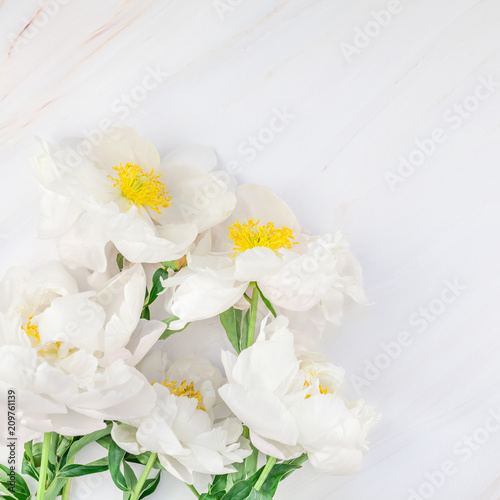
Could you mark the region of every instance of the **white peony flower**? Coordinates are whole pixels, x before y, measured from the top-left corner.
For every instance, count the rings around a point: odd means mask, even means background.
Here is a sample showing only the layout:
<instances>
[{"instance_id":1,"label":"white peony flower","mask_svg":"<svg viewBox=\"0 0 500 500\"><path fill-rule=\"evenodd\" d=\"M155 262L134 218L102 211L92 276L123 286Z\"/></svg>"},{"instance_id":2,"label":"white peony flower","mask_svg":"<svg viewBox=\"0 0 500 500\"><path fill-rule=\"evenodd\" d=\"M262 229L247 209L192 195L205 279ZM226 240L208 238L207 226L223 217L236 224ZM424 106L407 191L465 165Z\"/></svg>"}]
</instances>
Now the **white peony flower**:
<instances>
[{"instance_id":1,"label":"white peony flower","mask_svg":"<svg viewBox=\"0 0 500 500\"><path fill-rule=\"evenodd\" d=\"M79 293L76 281L59 263L52 263L37 270L32 274L24 268L11 268L0 284L0 386L4 392L11 388L17 392L19 431L25 440L30 440L44 432L53 431L65 435L80 435L104 428L104 420L144 415L154 406L155 394L145 378L133 365L139 362L161 335L165 326L162 322L140 320L145 291L145 276L141 265L136 265L118 275L99 290Z\"/></svg>"},{"instance_id":2,"label":"white peony flower","mask_svg":"<svg viewBox=\"0 0 500 500\"><path fill-rule=\"evenodd\" d=\"M202 358L194 356L183 358L169 365L165 354L160 351L153 351L141 364L143 372L152 383L157 396L155 409L146 417L139 419L127 419L113 426L112 437L119 446L130 453L137 454L149 451L157 454L160 461L167 471L186 483L191 484L202 474L225 474L236 470L230 465L236 462L242 462L250 453L247 441L242 438L242 424L229 411L218 395L217 390L225 382L219 370Z\"/></svg>"},{"instance_id":3,"label":"white peony flower","mask_svg":"<svg viewBox=\"0 0 500 500\"><path fill-rule=\"evenodd\" d=\"M227 172L214 171L217 161L212 149L202 146L183 147L171 153L162 161L152 144L129 127L112 127L105 132L97 145L89 146L88 140L76 146L56 149L44 143L45 155L31 159L31 166L46 191L42 204L42 213L39 225L39 236L46 238L58 238L61 258L71 264L102 272L106 269L106 247L111 243L131 262L155 263L174 260L183 256L198 235L229 216L235 205L234 180Z\"/></svg>"},{"instance_id":4,"label":"white peony flower","mask_svg":"<svg viewBox=\"0 0 500 500\"><path fill-rule=\"evenodd\" d=\"M361 467L363 452L366 448L366 434L376 421L375 412L361 401L348 403L342 395L341 390L344 378L344 370L325 360L324 356L294 346L294 337L287 327L288 321L285 317L279 316L266 327L264 320L257 342L236 356L229 352L223 352L222 360L229 382L218 390L222 398L233 412L250 430L250 438L255 447L264 453L285 460L307 453L312 465L320 471L335 475L354 473Z\"/></svg>"},{"instance_id":5,"label":"white peony flower","mask_svg":"<svg viewBox=\"0 0 500 500\"><path fill-rule=\"evenodd\" d=\"M312 236L302 233L294 215L286 204L267 188L255 185L243 185L238 188L236 208L230 217L212 229L203 242L187 258L188 266L173 280L166 281L166 287L172 289L167 295L166 309L181 320L178 324L202 319L217 315L234 305L240 300L251 282L256 282L266 298L283 310L306 311L319 307L325 318L336 324L340 324L344 299L347 295L359 303L364 300L360 265L349 251L347 242L341 233Z\"/></svg>"}]
</instances>

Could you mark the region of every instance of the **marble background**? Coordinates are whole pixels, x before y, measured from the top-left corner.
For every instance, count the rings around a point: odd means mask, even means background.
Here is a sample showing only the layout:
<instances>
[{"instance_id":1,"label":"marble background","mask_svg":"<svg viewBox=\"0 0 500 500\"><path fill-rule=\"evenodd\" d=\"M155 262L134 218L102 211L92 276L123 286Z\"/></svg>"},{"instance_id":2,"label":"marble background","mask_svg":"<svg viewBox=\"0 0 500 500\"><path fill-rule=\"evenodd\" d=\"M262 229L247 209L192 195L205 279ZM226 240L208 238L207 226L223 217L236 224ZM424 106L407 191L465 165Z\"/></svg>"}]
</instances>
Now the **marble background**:
<instances>
[{"instance_id":1,"label":"marble background","mask_svg":"<svg viewBox=\"0 0 500 500\"><path fill-rule=\"evenodd\" d=\"M32 268L53 256L52 245L35 241L37 213L41 194L26 165L26 156L37 151L35 136L56 141L64 137L90 135L112 123L127 123L152 140L162 155L176 147L193 142L214 146L222 167L234 172L240 182L255 182L271 186L295 210L303 226L317 233L343 230L363 267L371 307L350 309L343 328L329 330L321 343L333 361L347 368L349 395L365 398L385 415L373 434L363 471L350 477L326 477L307 466L281 485L277 499L336 500L500 500L500 207L499 196L500 2L493 0L6 0L0 3L0 215L1 275L11 265L24 264ZM108 480L86 479L75 480L72 498L120 499L121 495ZM165 475L154 498L193 499L185 486Z\"/></svg>"}]
</instances>

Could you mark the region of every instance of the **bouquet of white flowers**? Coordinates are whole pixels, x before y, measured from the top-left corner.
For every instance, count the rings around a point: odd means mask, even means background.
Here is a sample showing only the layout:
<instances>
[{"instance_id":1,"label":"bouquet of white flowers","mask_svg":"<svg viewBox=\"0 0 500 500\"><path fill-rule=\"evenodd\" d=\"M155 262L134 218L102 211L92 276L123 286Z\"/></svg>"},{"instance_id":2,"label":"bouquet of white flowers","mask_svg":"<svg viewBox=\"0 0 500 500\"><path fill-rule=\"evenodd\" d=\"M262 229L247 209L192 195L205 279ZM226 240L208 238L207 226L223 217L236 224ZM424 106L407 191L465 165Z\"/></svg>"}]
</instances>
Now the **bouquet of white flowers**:
<instances>
[{"instance_id":1,"label":"bouquet of white flowers","mask_svg":"<svg viewBox=\"0 0 500 500\"><path fill-rule=\"evenodd\" d=\"M231 175L218 169L215 152L203 146L183 147L161 159L152 144L129 127L112 127L94 144L69 140L57 147L43 143L44 154L29 161L44 190L38 236L57 240L61 261L49 263L32 272L22 268L11 268L0 283L0 384L10 423L3 444L24 443L22 467L18 473L10 458L0 471L2 497L24 500L35 497L23 475L30 475L38 484L36 499L70 498L71 478L107 470L126 500L139 500L155 492L163 470L186 483L200 500L267 500L273 498L279 483L309 459L312 466L327 474L350 474L360 469L369 431L379 416L361 400L349 401L342 392L345 371L311 349L327 322L340 325L344 300L364 301L360 268L341 233L314 236L301 229L291 209L267 187L237 184ZM188 333L195 329L222 347L216 360L202 357ZM92 442L103 448L103 457L88 464L73 463L78 452ZM189 340L187 354L172 357L168 343L183 336ZM143 464L137 477L130 464Z\"/></svg>"}]
</instances>

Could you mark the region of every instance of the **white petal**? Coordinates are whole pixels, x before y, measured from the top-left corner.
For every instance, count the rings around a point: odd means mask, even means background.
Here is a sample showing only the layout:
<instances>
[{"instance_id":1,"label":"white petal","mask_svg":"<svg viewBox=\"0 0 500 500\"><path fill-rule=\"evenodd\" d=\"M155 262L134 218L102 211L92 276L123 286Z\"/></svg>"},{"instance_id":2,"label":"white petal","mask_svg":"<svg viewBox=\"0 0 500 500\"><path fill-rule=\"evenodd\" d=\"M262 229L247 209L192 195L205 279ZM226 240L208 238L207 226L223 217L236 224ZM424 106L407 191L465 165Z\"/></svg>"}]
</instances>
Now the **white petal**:
<instances>
[{"instance_id":1,"label":"white petal","mask_svg":"<svg viewBox=\"0 0 500 500\"><path fill-rule=\"evenodd\" d=\"M356 449L349 449L333 447L316 452L308 454L311 465L319 471L323 473L334 475L344 475L353 474L360 471L362 464L363 455L361 451Z\"/></svg>"},{"instance_id":2,"label":"white petal","mask_svg":"<svg viewBox=\"0 0 500 500\"><path fill-rule=\"evenodd\" d=\"M75 223L63 234L59 241L59 250L61 259L72 265L84 267L101 272L105 271L107 264L105 253L105 247L109 239L93 222L87 213L82 213L77 219Z\"/></svg>"},{"instance_id":3,"label":"white petal","mask_svg":"<svg viewBox=\"0 0 500 500\"><path fill-rule=\"evenodd\" d=\"M60 295L75 294L79 292L77 282L74 278L60 262L51 262L40 267L33 272L30 282L32 286L51 290Z\"/></svg>"},{"instance_id":4,"label":"white petal","mask_svg":"<svg viewBox=\"0 0 500 500\"><path fill-rule=\"evenodd\" d=\"M256 247L245 251L237 256L235 259L235 278L240 281L258 281L271 274L277 273L283 265L280 259L273 250L265 247Z\"/></svg>"},{"instance_id":5,"label":"white petal","mask_svg":"<svg viewBox=\"0 0 500 500\"><path fill-rule=\"evenodd\" d=\"M68 412L64 414L51 415L51 423L53 431L66 436L77 436L89 434L98 430L104 429L106 426L105 422L101 419L90 418L68 409Z\"/></svg>"},{"instance_id":6,"label":"white petal","mask_svg":"<svg viewBox=\"0 0 500 500\"><path fill-rule=\"evenodd\" d=\"M146 279L144 270L140 264L136 264L130 268L120 273L110 280L97 294L94 300L106 310L106 318L107 322L105 334L105 344L104 348L105 352L111 352L126 345L138 323L143 305L146 286Z\"/></svg>"},{"instance_id":7,"label":"white petal","mask_svg":"<svg viewBox=\"0 0 500 500\"><path fill-rule=\"evenodd\" d=\"M219 389L219 393L224 401L238 418L253 431L264 437L289 445L295 445L299 435L295 420L282 402L274 395L265 391L251 389L249 390L240 385L232 384L227 384Z\"/></svg>"},{"instance_id":8,"label":"white petal","mask_svg":"<svg viewBox=\"0 0 500 500\"><path fill-rule=\"evenodd\" d=\"M209 318L217 315L230 308L244 293L248 286L248 283L242 283L232 280L228 280L222 281L212 277L203 275L196 274L187 278L175 291L171 301L170 307L174 315L187 322Z\"/></svg>"},{"instance_id":9,"label":"white petal","mask_svg":"<svg viewBox=\"0 0 500 500\"><path fill-rule=\"evenodd\" d=\"M252 443L258 450L267 455L275 457L281 460L288 460L299 457L303 452L303 448L297 445L286 445L271 439L266 439L259 435L253 431L250 431L250 438Z\"/></svg>"},{"instance_id":10,"label":"white petal","mask_svg":"<svg viewBox=\"0 0 500 500\"><path fill-rule=\"evenodd\" d=\"M38 222L38 236L42 238L54 238L59 236L71 228L76 221L82 210L72 198L47 191L42 199L40 207L40 216Z\"/></svg>"},{"instance_id":11,"label":"white petal","mask_svg":"<svg viewBox=\"0 0 500 500\"><path fill-rule=\"evenodd\" d=\"M136 455L140 454L141 452L139 445L136 438L137 428L131 426L126 424L119 424L115 422L113 425L111 432L111 436L118 446L129 453Z\"/></svg>"},{"instance_id":12,"label":"white petal","mask_svg":"<svg viewBox=\"0 0 500 500\"><path fill-rule=\"evenodd\" d=\"M67 342L74 346L92 353L97 350L103 350L103 343L104 339L101 334L105 318L105 313L102 307L88 298L88 293L82 293L58 298L53 300L50 307L37 317L41 344L58 341Z\"/></svg>"},{"instance_id":13,"label":"white petal","mask_svg":"<svg viewBox=\"0 0 500 500\"><path fill-rule=\"evenodd\" d=\"M134 366L140 362L158 340L161 335L165 330L166 327L164 322L153 320L147 321L141 319L126 348L133 354L130 359L126 360L127 364Z\"/></svg>"},{"instance_id":14,"label":"white petal","mask_svg":"<svg viewBox=\"0 0 500 500\"><path fill-rule=\"evenodd\" d=\"M295 356L294 343L293 335L287 331L286 332L273 335L272 339L268 341L258 341L248 348L241 352L235 365L232 371L232 378L247 388L258 389L273 392L277 391L279 387L290 381L297 372L299 364Z\"/></svg>"},{"instance_id":15,"label":"white petal","mask_svg":"<svg viewBox=\"0 0 500 500\"><path fill-rule=\"evenodd\" d=\"M342 320L343 314L344 295L339 291L332 287L323 297L321 302L323 311L326 319L332 323L340 326Z\"/></svg>"},{"instance_id":16,"label":"white petal","mask_svg":"<svg viewBox=\"0 0 500 500\"><path fill-rule=\"evenodd\" d=\"M101 140L96 144L88 142L91 147L91 151L88 155L98 166L107 171L111 171L112 168L120 163L124 166L127 162L137 165L147 173L154 169L158 171L160 163L160 158L153 144L130 127L120 126L107 129L98 140Z\"/></svg>"},{"instance_id":17,"label":"white petal","mask_svg":"<svg viewBox=\"0 0 500 500\"><path fill-rule=\"evenodd\" d=\"M289 206L281 199L268 187L255 184L245 184L238 187L236 192L237 198L237 204L233 213L227 221L229 225L238 220L242 223L248 221L248 219L258 219L263 226L269 222L273 222L276 228L287 227L299 233L300 226L295 216Z\"/></svg>"},{"instance_id":18,"label":"white petal","mask_svg":"<svg viewBox=\"0 0 500 500\"><path fill-rule=\"evenodd\" d=\"M187 179L196 177L203 173L208 173L216 167L217 163L217 158L214 150L208 147L199 145L192 145L179 148L169 154L162 160L161 165L162 174L170 181L171 185L175 186L180 183L185 182Z\"/></svg>"}]
</instances>

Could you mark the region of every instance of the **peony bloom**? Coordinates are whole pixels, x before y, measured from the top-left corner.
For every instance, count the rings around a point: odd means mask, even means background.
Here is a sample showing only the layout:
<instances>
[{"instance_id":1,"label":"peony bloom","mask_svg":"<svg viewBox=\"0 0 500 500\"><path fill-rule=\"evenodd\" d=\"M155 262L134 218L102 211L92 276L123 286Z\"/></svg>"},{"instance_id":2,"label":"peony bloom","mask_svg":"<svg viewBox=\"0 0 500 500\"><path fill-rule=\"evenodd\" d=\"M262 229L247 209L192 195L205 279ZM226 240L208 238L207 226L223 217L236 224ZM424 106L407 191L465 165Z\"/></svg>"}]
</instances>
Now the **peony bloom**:
<instances>
[{"instance_id":1,"label":"peony bloom","mask_svg":"<svg viewBox=\"0 0 500 500\"><path fill-rule=\"evenodd\" d=\"M154 406L155 394L145 378L133 365L139 362L157 340L164 329L162 322L140 320L145 290L145 276L141 265L136 265L118 275L97 291L79 292L77 283L61 264L55 263L40 268L32 273L22 268L10 269L0 284L0 386L4 392L11 388L17 392L19 428L21 439L30 440L44 432L53 431L65 435L82 435L105 427L104 420L144 415Z\"/></svg>"},{"instance_id":2,"label":"peony bloom","mask_svg":"<svg viewBox=\"0 0 500 500\"><path fill-rule=\"evenodd\" d=\"M255 447L264 453L285 460L307 453L312 465L321 472L338 475L354 473L360 469L368 431L376 421L375 412L361 401L348 403L341 392L345 372L326 360L323 356L294 346L294 337L287 327L288 321L285 317L279 316L266 326L264 320L257 342L236 356L229 352L223 352L223 364L229 382L218 390L222 398L233 412L250 430L250 438Z\"/></svg>"},{"instance_id":3,"label":"peony bloom","mask_svg":"<svg viewBox=\"0 0 500 500\"><path fill-rule=\"evenodd\" d=\"M236 470L230 465L236 462L242 462L250 453L247 443L242 437L242 424L229 411L218 395L217 390L225 382L219 370L202 358L190 356L169 364L164 353L155 350L141 363L143 371L151 382L156 395L156 407L149 415L140 419L126 419L113 426L112 437L119 446L130 453L137 454L149 451L158 454L158 458L165 469L179 479L189 484L193 484L197 474L225 474Z\"/></svg>"},{"instance_id":4,"label":"peony bloom","mask_svg":"<svg viewBox=\"0 0 500 500\"><path fill-rule=\"evenodd\" d=\"M112 127L105 132L97 145L89 146L88 140L75 147L55 148L43 143L45 154L30 161L32 169L45 189L39 231L41 238L58 238L61 258L72 265L85 267L103 273L107 267L106 250L111 244L130 262L156 263L178 259L184 255L199 233L226 219L234 208L233 178L225 172L214 171L217 161L212 149L201 146L183 147L171 153L162 161L153 145L129 127Z\"/></svg>"},{"instance_id":5,"label":"peony bloom","mask_svg":"<svg viewBox=\"0 0 500 500\"><path fill-rule=\"evenodd\" d=\"M346 296L362 303L364 299L360 266L349 250L347 242L341 233L312 236L302 232L296 219L289 207L268 188L255 185L244 185L238 188L236 208L228 219L214 227L187 258L188 266L176 278L166 283L167 288L173 289L167 295L166 309L185 323L217 315L234 305L242 298L250 283L255 281L267 299L284 311L309 311L315 308L330 322L340 325L344 300Z\"/></svg>"}]
</instances>

